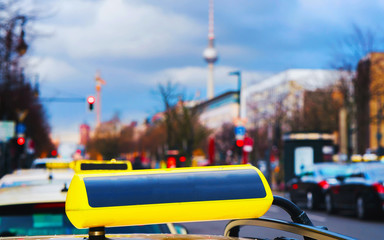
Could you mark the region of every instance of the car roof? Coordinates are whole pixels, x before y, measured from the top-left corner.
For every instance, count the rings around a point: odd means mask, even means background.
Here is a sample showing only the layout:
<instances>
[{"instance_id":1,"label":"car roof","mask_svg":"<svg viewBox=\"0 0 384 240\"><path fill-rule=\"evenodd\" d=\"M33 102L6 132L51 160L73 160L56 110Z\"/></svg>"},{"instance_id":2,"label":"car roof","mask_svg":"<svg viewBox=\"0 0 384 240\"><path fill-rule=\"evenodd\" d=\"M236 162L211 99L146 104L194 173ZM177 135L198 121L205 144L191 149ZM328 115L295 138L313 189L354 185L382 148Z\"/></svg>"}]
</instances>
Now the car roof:
<instances>
[{"instance_id":1,"label":"car roof","mask_svg":"<svg viewBox=\"0 0 384 240\"><path fill-rule=\"evenodd\" d=\"M384 167L384 163L379 161L376 161L372 162L358 162L352 163L351 167L352 166L356 166L366 169L378 168L382 168Z\"/></svg>"},{"instance_id":2,"label":"car roof","mask_svg":"<svg viewBox=\"0 0 384 240\"><path fill-rule=\"evenodd\" d=\"M315 163L312 165L306 168L303 172L310 172L317 171L323 168L341 168L346 167L350 164L345 163L333 162L321 162L319 163Z\"/></svg>"},{"instance_id":3,"label":"car roof","mask_svg":"<svg viewBox=\"0 0 384 240\"><path fill-rule=\"evenodd\" d=\"M314 166L344 166L348 165L347 163L335 162L322 162L320 163L314 163Z\"/></svg>"},{"instance_id":4,"label":"car roof","mask_svg":"<svg viewBox=\"0 0 384 240\"><path fill-rule=\"evenodd\" d=\"M70 158L38 158L33 161L35 163L39 163L54 162L70 162L74 160Z\"/></svg>"},{"instance_id":5,"label":"car roof","mask_svg":"<svg viewBox=\"0 0 384 240\"><path fill-rule=\"evenodd\" d=\"M70 158L38 158L33 161L32 164L31 168L46 168L46 164L49 163L63 163L68 164L74 160ZM60 167L63 168L63 166Z\"/></svg>"},{"instance_id":6,"label":"car roof","mask_svg":"<svg viewBox=\"0 0 384 240\"><path fill-rule=\"evenodd\" d=\"M60 202L65 202L66 196L66 192L61 190L65 187L63 184L53 184L43 185L21 186L5 188L0 188L0 206L16 205L25 204L41 203Z\"/></svg>"},{"instance_id":7,"label":"car roof","mask_svg":"<svg viewBox=\"0 0 384 240\"><path fill-rule=\"evenodd\" d=\"M351 171L356 172L365 172L372 171L372 170L376 172L377 171L382 171L380 170L384 169L384 163L382 162L359 162L351 164L351 168L350 166Z\"/></svg>"},{"instance_id":8,"label":"car roof","mask_svg":"<svg viewBox=\"0 0 384 240\"><path fill-rule=\"evenodd\" d=\"M10 174L7 174L0 179L0 188L6 187L23 186L29 185L46 184L53 182L63 182L61 183L67 182L69 183L73 176L75 172L71 169L24 169L20 170L17 170Z\"/></svg>"}]
</instances>

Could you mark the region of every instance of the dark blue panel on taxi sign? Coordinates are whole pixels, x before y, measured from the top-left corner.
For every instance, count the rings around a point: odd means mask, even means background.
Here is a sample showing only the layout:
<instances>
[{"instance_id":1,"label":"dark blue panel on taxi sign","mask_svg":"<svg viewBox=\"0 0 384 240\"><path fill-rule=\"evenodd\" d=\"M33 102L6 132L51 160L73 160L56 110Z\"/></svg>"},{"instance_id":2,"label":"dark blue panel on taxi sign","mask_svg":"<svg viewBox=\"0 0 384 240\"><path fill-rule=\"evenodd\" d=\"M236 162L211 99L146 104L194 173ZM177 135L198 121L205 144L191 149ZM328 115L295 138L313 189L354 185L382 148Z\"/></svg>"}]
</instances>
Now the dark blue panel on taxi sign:
<instances>
[{"instance_id":1,"label":"dark blue panel on taxi sign","mask_svg":"<svg viewBox=\"0 0 384 240\"><path fill-rule=\"evenodd\" d=\"M260 176L254 170L248 169L243 170L213 171L191 172L184 172L164 174L146 174L100 177L85 177L84 181L88 197L90 207L105 207L135 205L170 203L206 201L263 198L267 195Z\"/></svg>"}]
</instances>

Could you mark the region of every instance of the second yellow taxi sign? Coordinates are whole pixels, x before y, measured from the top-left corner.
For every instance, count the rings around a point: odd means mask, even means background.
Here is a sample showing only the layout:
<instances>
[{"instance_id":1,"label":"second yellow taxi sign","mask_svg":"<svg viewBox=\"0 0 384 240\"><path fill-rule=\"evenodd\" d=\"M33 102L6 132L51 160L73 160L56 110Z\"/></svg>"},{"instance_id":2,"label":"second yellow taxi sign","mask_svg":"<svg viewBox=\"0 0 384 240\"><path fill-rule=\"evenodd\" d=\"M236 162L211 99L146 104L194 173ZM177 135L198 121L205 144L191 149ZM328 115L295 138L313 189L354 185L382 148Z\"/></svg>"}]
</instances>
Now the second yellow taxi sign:
<instances>
[{"instance_id":1,"label":"second yellow taxi sign","mask_svg":"<svg viewBox=\"0 0 384 240\"><path fill-rule=\"evenodd\" d=\"M113 171L113 172L120 171L131 171L132 169L132 165L130 161L118 161L113 159L111 160L105 160L101 161L97 160L78 160L71 162L70 166L75 172L76 173L84 173L101 172L106 173L104 172Z\"/></svg>"},{"instance_id":2,"label":"second yellow taxi sign","mask_svg":"<svg viewBox=\"0 0 384 240\"><path fill-rule=\"evenodd\" d=\"M66 213L72 224L78 228L105 227L150 224L169 222L179 222L255 218L262 216L271 206L273 199L271 190L263 174L255 167L248 165L236 165L232 166L223 166L192 168L184 168L153 170L138 170L124 173L76 174L72 180L67 194L66 205Z\"/></svg>"}]
</instances>

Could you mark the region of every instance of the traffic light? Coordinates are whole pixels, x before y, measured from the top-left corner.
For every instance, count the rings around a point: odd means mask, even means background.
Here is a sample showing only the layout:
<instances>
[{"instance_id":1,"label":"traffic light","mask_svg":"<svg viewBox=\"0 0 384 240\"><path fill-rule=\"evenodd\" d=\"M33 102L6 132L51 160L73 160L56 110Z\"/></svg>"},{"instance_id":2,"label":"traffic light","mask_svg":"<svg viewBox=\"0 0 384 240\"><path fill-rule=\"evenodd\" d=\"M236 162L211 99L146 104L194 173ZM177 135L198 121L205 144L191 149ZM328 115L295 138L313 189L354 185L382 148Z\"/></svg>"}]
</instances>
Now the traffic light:
<instances>
[{"instance_id":1,"label":"traffic light","mask_svg":"<svg viewBox=\"0 0 384 240\"><path fill-rule=\"evenodd\" d=\"M186 167L187 162L187 158L177 150L168 150L166 155L167 163L167 168L185 167Z\"/></svg>"},{"instance_id":2,"label":"traffic light","mask_svg":"<svg viewBox=\"0 0 384 240\"><path fill-rule=\"evenodd\" d=\"M237 156L241 156L243 151L244 141L243 139L236 139L234 143L234 151Z\"/></svg>"},{"instance_id":3,"label":"traffic light","mask_svg":"<svg viewBox=\"0 0 384 240\"><path fill-rule=\"evenodd\" d=\"M18 137L17 140L17 144L21 146L23 146L25 143L25 138L23 137Z\"/></svg>"},{"instance_id":4,"label":"traffic light","mask_svg":"<svg viewBox=\"0 0 384 240\"><path fill-rule=\"evenodd\" d=\"M244 145L244 140L243 139L239 139L237 140L236 141L236 146L242 148Z\"/></svg>"},{"instance_id":5,"label":"traffic light","mask_svg":"<svg viewBox=\"0 0 384 240\"><path fill-rule=\"evenodd\" d=\"M57 150L56 151L55 149L51 151L51 156L53 157L57 157L57 153L58 155Z\"/></svg>"},{"instance_id":6,"label":"traffic light","mask_svg":"<svg viewBox=\"0 0 384 240\"><path fill-rule=\"evenodd\" d=\"M182 155L181 154L178 158L177 165L176 163L177 167L186 167L186 157Z\"/></svg>"},{"instance_id":7,"label":"traffic light","mask_svg":"<svg viewBox=\"0 0 384 240\"><path fill-rule=\"evenodd\" d=\"M167 159L167 168L176 168L176 158L173 156L168 156Z\"/></svg>"},{"instance_id":8,"label":"traffic light","mask_svg":"<svg viewBox=\"0 0 384 240\"><path fill-rule=\"evenodd\" d=\"M96 99L95 98L94 96L89 96L87 99L89 110L92 111L93 109L93 104L94 104Z\"/></svg>"},{"instance_id":9,"label":"traffic light","mask_svg":"<svg viewBox=\"0 0 384 240\"><path fill-rule=\"evenodd\" d=\"M24 136L18 136L18 137L14 139L17 140L13 143L15 143L15 153L14 153L16 158L22 158L23 156L26 152L26 140Z\"/></svg>"},{"instance_id":10,"label":"traffic light","mask_svg":"<svg viewBox=\"0 0 384 240\"><path fill-rule=\"evenodd\" d=\"M186 157L184 156L180 156L179 159L180 162L185 162L186 161Z\"/></svg>"}]
</instances>

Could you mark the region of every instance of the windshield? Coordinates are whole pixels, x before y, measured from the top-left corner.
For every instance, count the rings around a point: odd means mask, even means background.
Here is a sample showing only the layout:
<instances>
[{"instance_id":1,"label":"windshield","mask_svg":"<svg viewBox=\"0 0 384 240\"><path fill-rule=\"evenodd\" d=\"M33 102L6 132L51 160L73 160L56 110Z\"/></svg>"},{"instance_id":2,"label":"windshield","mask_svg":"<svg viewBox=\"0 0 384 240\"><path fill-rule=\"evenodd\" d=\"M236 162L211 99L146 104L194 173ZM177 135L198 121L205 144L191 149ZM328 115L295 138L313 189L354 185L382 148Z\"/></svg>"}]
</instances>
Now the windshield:
<instances>
[{"instance_id":1,"label":"windshield","mask_svg":"<svg viewBox=\"0 0 384 240\"><path fill-rule=\"evenodd\" d=\"M330 178L338 176L343 176L347 175L348 171L348 166L341 166L336 165L332 166L328 166L320 167L318 170L319 174L323 177L326 178Z\"/></svg>"},{"instance_id":2,"label":"windshield","mask_svg":"<svg viewBox=\"0 0 384 240\"><path fill-rule=\"evenodd\" d=\"M30 205L14 206L0 207L0 237L11 236L29 236L50 235L87 234L89 229L77 229L71 224L66 215L63 208L57 208L57 205L64 206L60 203L52 204L42 204ZM159 224L155 225L145 225L124 227L106 228L106 233L170 233L170 231L166 224Z\"/></svg>"},{"instance_id":3,"label":"windshield","mask_svg":"<svg viewBox=\"0 0 384 240\"><path fill-rule=\"evenodd\" d=\"M13 236L29 236L52 235L60 235L83 234L88 234L88 229L77 229L71 224L65 214L59 214L41 213L41 214L9 216L4 216L0 217L0 237ZM146 234L165 233L170 233L170 232L166 224L160 224L158 225L147 225L123 227L106 228L106 233L142 233Z\"/></svg>"},{"instance_id":4,"label":"windshield","mask_svg":"<svg viewBox=\"0 0 384 240\"><path fill-rule=\"evenodd\" d=\"M88 230L86 229L77 229L70 223L65 214L58 214L43 213L39 214L27 215L7 216L0 217L0 236L27 236L46 235L69 234L87 234Z\"/></svg>"},{"instance_id":5,"label":"windshield","mask_svg":"<svg viewBox=\"0 0 384 240\"><path fill-rule=\"evenodd\" d=\"M384 182L384 163L383 166L378 166L375 168L371 168L366 171L367 175L370 180L377 181L377 182L379 181Z\"/></svg>"}]
</instances>

